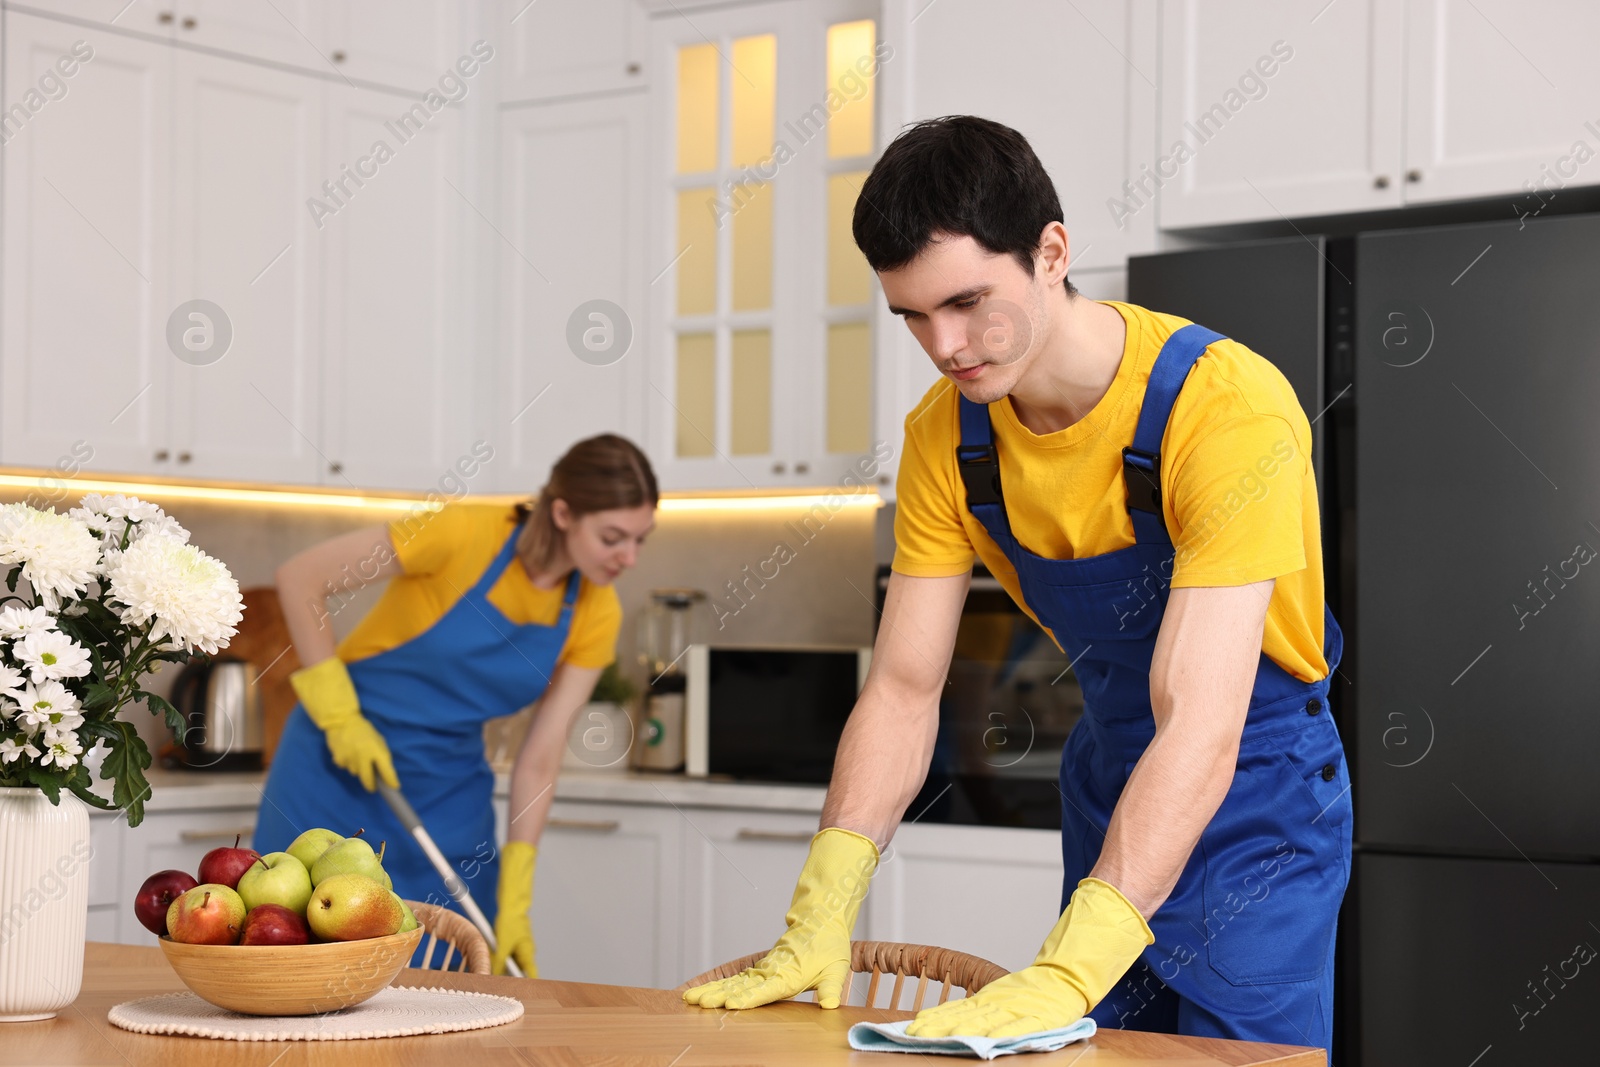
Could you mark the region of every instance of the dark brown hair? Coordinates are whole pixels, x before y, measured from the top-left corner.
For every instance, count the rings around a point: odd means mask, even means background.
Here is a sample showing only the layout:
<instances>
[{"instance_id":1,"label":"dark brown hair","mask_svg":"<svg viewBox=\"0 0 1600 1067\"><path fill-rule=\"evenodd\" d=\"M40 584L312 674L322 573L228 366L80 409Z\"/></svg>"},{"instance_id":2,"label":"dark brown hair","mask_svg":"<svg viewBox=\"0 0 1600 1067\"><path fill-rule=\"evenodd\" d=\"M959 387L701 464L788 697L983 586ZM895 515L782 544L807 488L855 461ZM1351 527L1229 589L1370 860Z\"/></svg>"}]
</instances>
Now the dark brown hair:
<instances>
[{"instance_id":1,"label":"dark brown hair","mask_svg":"<svg viewBox=\"0 0 1600 1067\"><path fill-rule=\"evenodd\" d=\"M880 273L909 265L939 235L970 236L988 253L1011 256L1028 275L1033 275L1042 232L1047 223L1065 220L1055 187L1024 135L995 121L970 115L952 115L917 122L905 129L887 147L862 186L853 212L853 237L871 267ZM1078 292L1069 279L1063 281L1068 295Z\"/></svg>"},{"instance_id":2,"label":"dark brown hair","mask_svg":"<svg viewBox=\"0 0 1600 1067\"><path fill-rule=\"evenodd\" d=\"M552 507L555 499L564 500L575 518L598 511L658 505L659 495L656 478L647 456L634 443L616 434L603 434L577 442L553 465L549 479L533 501L516 504L517 520L523 524L515 550L539 569L548 566L554 557L562 534L553 520Z\"/></svg>"}]
</instances>

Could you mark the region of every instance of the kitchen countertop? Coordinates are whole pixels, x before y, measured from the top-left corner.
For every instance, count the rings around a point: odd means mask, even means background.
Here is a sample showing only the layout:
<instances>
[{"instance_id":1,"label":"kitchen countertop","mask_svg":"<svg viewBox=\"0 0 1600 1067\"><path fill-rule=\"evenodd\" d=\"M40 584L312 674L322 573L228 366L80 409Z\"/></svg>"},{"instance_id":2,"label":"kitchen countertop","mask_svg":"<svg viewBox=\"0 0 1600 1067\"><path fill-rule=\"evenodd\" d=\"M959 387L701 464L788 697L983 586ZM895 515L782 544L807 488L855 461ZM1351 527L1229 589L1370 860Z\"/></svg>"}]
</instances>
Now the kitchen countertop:
<instances>
[{"instance_id":1,"label":"kitchen countertop","mask_svg":"<svg viewBox=\"0 0 1600 1067\"><path fill-rule=\"evenodd\" d=\"M10 1024L6 1029L5 1062L125 1067L236 1064L257 1067L291 1067L311 1063L356 1067L372 1064L472 1063L476 1067L525 1067L530 1063L603 1063L626 1067L671 1064L675 1067L758 1063L772 1066L848 1064L894 1067L900 1062L883 1054L850 1052L845 1033L857 1021L894 1021L913 1013L848 1007L825 1011L806 1003L782 1003L742 1013L691 1008L673 991L413 970L403 970L396 984L471 990L518 998L526 1007L523 1018L504 1026L463 1033L339 1042L236 1042L136 1034L112 1026L105 1017L112 1006L131 999L184 989L157 947L91 943L87 946L83 989L76 1001L50 1021ZM1029 1067L1064 1067L1085 1058L1102 1067L1323 1067L1323 1051L1296 1047L1104 1030L1089 1040L1051 1054L1029 1054Z\"/></svg>"},{"instance_id":2,"label":"kitchen countertop","mask_svg":"<svg viewBox=\"0 0 1600 1067\"><path fill-rule=\"evenodd\" d=\"M627 771L564 770L558 778L554 794L558 800L643 804L669 804L681 807L820 813L825 793L823 786L813 786L690 779L682 775ZM150 812L224 808L255 808L259 803L266 772L196 772L153 767L146 772L153 791L145 807ZM510 787L508 773L496 773L495 796L506 796Z\"/></svg>"}]
</instances>

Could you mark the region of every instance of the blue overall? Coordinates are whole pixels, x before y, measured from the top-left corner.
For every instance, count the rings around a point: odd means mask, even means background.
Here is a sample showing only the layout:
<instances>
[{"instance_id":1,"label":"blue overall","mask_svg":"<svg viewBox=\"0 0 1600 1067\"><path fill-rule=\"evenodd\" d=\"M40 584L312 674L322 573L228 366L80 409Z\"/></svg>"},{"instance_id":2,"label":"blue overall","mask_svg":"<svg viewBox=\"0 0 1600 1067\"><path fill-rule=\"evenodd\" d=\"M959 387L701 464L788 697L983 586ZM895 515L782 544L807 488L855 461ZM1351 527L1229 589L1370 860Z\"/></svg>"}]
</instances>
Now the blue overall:
<instances>
[{"instance_id":1,"label":"blue overall","mask_svg":"<svg viewBox=\"0 0 1600 1067\"><path fill-rule=\"evenodd\" d=\"M1101 1026L1326 1047L1331 1045L1334 933L1351 863L1351 803L1342 743L1328 710L1328 677L1310 684L1296 679L1263 654L1256 673L1233 781L1169 897L1149 922L1156 940L1091 1014ZM1174 402L1196 359L1221 335L1191 324L1170 336L1153 366L1132 445L1122 453L1135 544L1106 554L1066 560L1044 559L1018 543L1010 530L987 408L961 398L958 461L970 510L1016 568L1024 601L1069 656L1084 694L1085 712L1065 743L1060 773L1064 874L1062 906L1097 861L1112 813L1131 771L1155 734L1149 674L1176 554L1160 512L1159 451ZM1341 631L1325 605L1325 653L1330 676L1342 653Z\"/></svg>"},{"instance_id":2,"label":"blue overall","mask_svg":"<svg viewBox=\"0 0 1600 1067\"><path fill-rule=\"evenodd\" d=\"M475 585L426 631L404 644L347 665L365 717L380 731L389 746L402 792L491 922L495 916L499 861L491 799L494 780L485 756L483 723L513 713L541 697L567 637L578 586L578 571L571 573L556 624L513 624L487 599L490 590L514 558L515 529ZM334 765L322 733L298 704L290 715L271 764L252 844L260 852L283 850L304 830L322 826L347 835L362 827L368 843L388 842L382 865L402 898L442 904L459 911L434 868L379 795L365 791L357 778Z\"/></svg>"}]
</instances>

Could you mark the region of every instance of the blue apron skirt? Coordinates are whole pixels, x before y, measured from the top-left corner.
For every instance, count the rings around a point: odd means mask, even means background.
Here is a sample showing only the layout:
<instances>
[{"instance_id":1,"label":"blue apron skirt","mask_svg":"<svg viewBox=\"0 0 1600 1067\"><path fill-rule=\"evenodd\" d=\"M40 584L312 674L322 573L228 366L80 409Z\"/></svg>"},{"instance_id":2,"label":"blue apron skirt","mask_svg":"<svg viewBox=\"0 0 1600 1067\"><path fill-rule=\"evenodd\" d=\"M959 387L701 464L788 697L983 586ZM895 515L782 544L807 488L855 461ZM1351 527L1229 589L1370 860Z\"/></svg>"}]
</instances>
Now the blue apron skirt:
<instances>
[{"instance_id":1,"label":"blue apron skirt","mask_svg":"<svg viewBox=\"0 0 1600 1067\"><path fill-rule=\"evenodd\" d=\"M1232 783L1169 896L1149 922L1156 940L1091 1014L1101 1026L1211 1037L1330 1047L1332 1038L1333 952L1337 915L1350 874L1352 811L1343 746L1328 709L1329 678L1303 683L1261 654ZM1169 337L1152 368L1132 447L1124 449L1124 472L1136 544L1110 553L1068 560L1044 559L1017 543L1005 510L987 407L961 398L958 461L970 510L1016 568L1025 603L1068 654L1083 691L1086 708L1064 747L1060 776L1064 881L1061 908L1098 859L1109 821L1129 775L1156 732L1150 698L1150 668L1173 572L1174 550L1161 513L1159 451L1173 405L1196 359L1221 335L1191 324ZM1342 633L1325 605L1323 650L1331 675L1342 655Z\"/></svg>"},{"instance_id":2,"label":"blue apron skirt","mask_svg":"<svg viewBox=\"0 0 1600 1067\"><path fill-rule=\"evenodd\" d=\"M558 621L552 626L512 623L487 599L490 590L514 558L518 530L513 531L481 577L433 626L407 643L347 665L363 714L387 741L402 791L485 915L494 920L497 902L499 856L492 803L493 777L485 756L483 725L489 719L513 714L542 696L568 634L580 579L575 569L568 580ZM373 848L386 844L383 865L400 897L447 906L460 912L438 873L380 796L366 791L357 778L334 765L322 733L298 704L290 715L272 761L259 809L253 844L261 853L284 850L304 830L322 826L348 836L360 829Z\"/></svg>"}]
</instances>

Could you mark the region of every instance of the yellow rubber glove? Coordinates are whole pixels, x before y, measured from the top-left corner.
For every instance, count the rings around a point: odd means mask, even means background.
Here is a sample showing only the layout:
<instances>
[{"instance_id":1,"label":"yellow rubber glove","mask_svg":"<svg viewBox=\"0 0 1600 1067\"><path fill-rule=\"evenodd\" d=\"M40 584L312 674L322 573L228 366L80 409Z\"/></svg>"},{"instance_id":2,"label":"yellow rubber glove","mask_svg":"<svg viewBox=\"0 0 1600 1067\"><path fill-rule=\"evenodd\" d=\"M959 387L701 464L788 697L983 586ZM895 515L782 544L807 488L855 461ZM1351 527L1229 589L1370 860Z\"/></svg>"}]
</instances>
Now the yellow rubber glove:
<instances>
[{"instance_id":1,"label":"yellow rubber glove","mask_svg":"<svg viewBox=\"0 0 1600 1067\"><path fill-rule=\"evenodd\" d=\"M496 947L492 955L492 973L505 974L507 957L514 959L526 978L536 978L535 945L528 913L532 900L532 887L537 848L530 843L509 840L502 849L500 855L501 866L497 893L498 907L494 928Z\"/></svg>"},{"instance_id":2,"label":"yellow rubber glove","mask_svg":"<svg viewBox=\"0 0 1600 1067\"><path fill-rule=\"evenodd\" d=\"M1070 1025L1086 1015L1127 971L1154 937L1140 913L1115 887L1094 877L1080 881L1067 907L1031 966L997 979L972 996L922 1011L905 1030L909 1037L944 1037L954 1034L997 1038L1014 1037Z\"/></svg>"},{"instance_id":3,"label":"yellow rubber glove","mask_svg":"<svg viewBox=\"0 0 1600 1067\"><path fill-rule=\"evenodd\" d=\"M330 657L315 665L290 674L290 681L309 717L323 732L334 764L357 777L367 791L372 792L378 778L396 789L399 785L388 746L377 729L361 715L358 697L344 663L336 657Z\"/></svg>"},{"instance_id":4,"label":"yellow rubber glove","mask_svg":"<svg viewBox=\"0 0 1600 1067\"><path fill-rule=\"evenodd\" d=\"M825 828L814 836L786 918L787 930L768 954L754 966L734 976L689 989L682 994L685 1002L704 1007L751 1008L790 998L815 987L817 1003L824 1008L838 1008L851 963L851 934L879 855L876 845L865 836L839 828Z\"/></svg>"}]
</instances>

